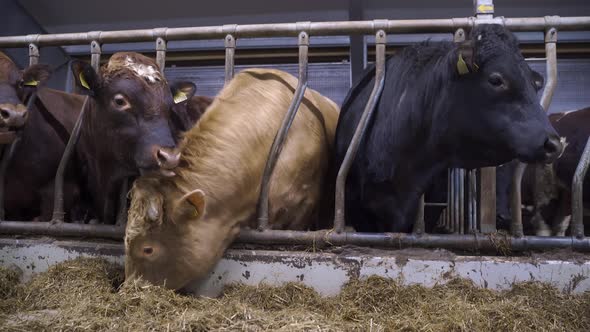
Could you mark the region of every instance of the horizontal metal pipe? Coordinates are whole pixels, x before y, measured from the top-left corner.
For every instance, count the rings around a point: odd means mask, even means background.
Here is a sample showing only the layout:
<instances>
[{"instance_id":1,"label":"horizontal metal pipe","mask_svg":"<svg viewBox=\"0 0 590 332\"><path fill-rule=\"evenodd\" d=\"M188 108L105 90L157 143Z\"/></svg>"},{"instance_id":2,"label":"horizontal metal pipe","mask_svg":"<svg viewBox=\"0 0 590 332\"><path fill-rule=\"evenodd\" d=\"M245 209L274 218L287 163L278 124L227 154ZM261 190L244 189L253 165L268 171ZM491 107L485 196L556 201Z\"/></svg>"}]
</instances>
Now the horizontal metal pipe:
<instances>
[{"instance_id":1,"label":"horizontal metal pipe","mask_svg":"<svg viewBox=\"0 0 590 332\"><path fill-rule=\"evenodd\" d=\"M126 228L117 226L99 224L95 225L72 223L31 222L2 221L0 224L0 234L21 235L39 235L50 236L104 238L121 240L124 236Z\"/></svg>"},{"instance_id":2,"label":"horizontal metal pipe","mask_svg":"<svg viewBox=\"0 0 590 332\"><path fill-rule=\"evenodd\" d=\"M371 34L382 28L387 33L406 33L447 32L451 33L460 28L468 29L477 23L502 23L513 31L541 31L553 26L562 31L569 30L590 30L590 17L555 17L477 19L472 17L443 19L393 20L387 20L386 26L377 29L373 21L312 22L306 32L310 35L347 35L355 33ZM155 41L158 37L169 40L223 39L227 33L223 26L207 26L202 27L163 28L111 31L34 35L0 37L0 47L23 47L33 43L39 46L57 46L89 44L93 39L101 43L115 43ZM234 38L279 37L297 36L300 31L296 23L279 23L277 24L262 24L240 25L235 26Z\"/></svg>"},{"instance_id":3,"label":"horizontal metal pipe","mask_svg":"<svg viewBox=\"0 0 590 332\"><path fill-rule=\"evenodd\" d=\"M590 237L579 238L571 237L547 237L527 236L518 238L514 237L497 235L463 234L425 234L421 235L398 233L353 233L349 232L337 233L330 230L315 231L311 232L299 231L267 230L262 233L248 228L240 232L237 242L242 243L286 245L326 245L339 246L349 244L364 246L370 246L396 248L416 247L503 252L507 250L514 252L533 250L570 248L577 251L590 252ZM104 238L122 240L125 232L124 227L105 225L94 225L70 223L29 222L2 221L0 225L0 234L17 235L39 235L65 237L77 237Z\"/></svg>"},{"instance_id":4,"label":"horizontal metal pipe","mask_svg":"<svg viewBox=\"0 0 590 332\"><path fill-rule=\"evenodd\" d=\"M489 235L473 234L424 234L420 235L400 233L351 233L347 232L339 233L331 231L316 231L312 232L268 230L264 232L259 232L252 230L242 230L238 238L238 242L245 243L287 245L314 245L318 246L325 245L339 246L349 244L364 246L399 248L415 247L430 248L456 249L460 250L502 252L511 251L515 252L522 251L549 249L571 248L578 251L590 252L590 238L560 237L545 237L529 236L519 238L494 234Z\"/></svg>"}]
</instances>

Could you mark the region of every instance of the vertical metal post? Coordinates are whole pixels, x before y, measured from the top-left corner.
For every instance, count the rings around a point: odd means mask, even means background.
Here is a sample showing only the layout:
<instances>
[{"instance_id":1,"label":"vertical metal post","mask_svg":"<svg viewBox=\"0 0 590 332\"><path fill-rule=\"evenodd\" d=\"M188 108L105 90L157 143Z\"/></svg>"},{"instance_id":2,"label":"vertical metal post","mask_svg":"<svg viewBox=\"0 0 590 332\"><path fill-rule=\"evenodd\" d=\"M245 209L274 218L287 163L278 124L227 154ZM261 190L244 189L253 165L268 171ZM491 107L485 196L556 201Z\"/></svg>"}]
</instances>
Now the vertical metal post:
<instances>
[{"instance_id":1,"label":"vertical metal post","mask_svg":"<svg viewBox=\"0 0 590 332\"><path fill-rule=\"evenodd\" d=\"M425 231L424 213L425 199L424 195L423 193L420 197L418 205L417 213L413 229L413 233L419 234L423 234Z\"/></svg>"},{"instance_id":2,"label":"vertical metal post","mask_svg":"<svg viewBox=\"0 0 590 332\"><path fill-rule=\"evenodd\" d=\"M458 200L459 204L458 211L458 221L459 227L458 231L461 235L465 233L465 169L458 169L458 177L459 183L458 185L459 189Z\"/></svg>"},{"instance_id":3,"label":"vertical metal post","mask_svg":"<svg viewBox=\"0 0 590 332\"><path fill-rule=\"evenodd\" d=\"M448 208L450 213L449 214L450 218L449 219L449 229L452 233L456 233L455 225L456 217L456 211L457 211L455 207L456 199L456 188L457 188L455 184L455 173L456 169L451 169L449 174L450 174L449 206Z\"/></svg>"},{"instance_id":4,"label":"vertical metal post","mask_svg":"<svg viewBox=\"0 0 590 332\"><path fill-rule=\"evenodd\" d=\"M115 224L119 226L125 225L127 220L127 198L129 189L129 178L126 178L122 180L119 196L118 211Z\"/></svg>"},{"instance_id":5,"label":"vertical metal post","mask_svg":"<svg viewBox=\"0 0 590 332\"><path fill-rule=\"evenodd\" d=\"M38 64L40 55L39 49L37 45L33 43L30 43L29 46L29 66L31 66L37 64Z\"/></svg>"},{"instance_id":6,"label":"vertical metal post","mask_svg":"<svg viewBox=\"0 0 590 332\"><path fill-rule=\"evenodd\" d=\"M547 74L546 82L541 99L541 105L547 113L557 84L557 61L556 54L557 32L555 28L546 29L545 36L546 70ZM522 187L521 189L522 178L526 169L527 165L519 162L517 165L513 175L511 191L511 212L512 216L511 231L514 236L523 236L522 215L521 207L522 205L521 197ZM550 21L553 17L545 17L546 21Z\"/></svg>"},{"instance_id":7,"label":"vertical metal post","mask_svg":"<svg viewBox=\"0 0 590 332\"><path fill-rule=\"evenodd\" d=\"M234 63L236 43L234 36L236 29L237 25L226 25L222 28L227 34L224 40L225 52L225 82L226 84L233 78L234 74Z\"/></svg>"},{"instance_id":8,"label":"vertical metal post","mask_svg":"<svg viewBox=\"0 0 590 332\"><path fill-rule=\"evenodd\" d=\"M74 152L75 147L79 139L83 120L87 109L87 105L90 97L86 95L80 113L72 131L72 133L67 143L56 173L55 182L54 205L54 209L51 222L56 223L64 222L65 211L64 213L64 205L63 186L66 166L71 157ZM100 63L101 47L97 40L93 40L90 45L91 49L91 64L95 71L98 71ZM96 32L98 36L101 32Z\"/></svg>"},{"instance_id":9,"label":"vertical metal post","mask_svg":"<svg viewBox=\"0 0 590 332\"><path fill-rule=\"evenodd\" d=\"M452 197L453 199L454 195L452 192L453 191L452 178L452 169L448 169L447 172L447 207L445 213L446 217L445 220L445 224L444 224L446 231L453 232L452 209L453 211L453 202Z\"/></svg>"},{"instance_id":10,"label":"vertical metal post","mask_svg":"<svg viewBox=\"0 0 590 332\"><path fill-rule=\"evenodd\" d=\"M166 58L167 44L166 40L159 36L156 40L156 62L161 72L164 73Z\"/></svg>"},{"instance_id":11,"label":"vertical metal post","mask_svg":"<svg viewBox=\"0 0 590 332\"><path fill-rule=\"evenodd\" d=\"M307 28L300 32L298 37L299 53L299 73L298 84L292 101L274 140L265 167L261 183L260 194L258 205L258 229L262 231L268 228L269 220L269 199L270 181L273 171L282 149L290 127L294 119L307 87L308 56L309 36L305 31L309 29L309 22L300 24Z\"/></svg>"},{"instance_id":12,"label":"vertical metal post","mask_svg":"<svg viewBox=\"0 0 590 332\"><path fill-rule=\"evenodd\" d=\"M478 172L475 169L468 171L468 183L469 187L468 196L468 226L467 233L474 233L478 231L477 226L477 206L476 202L477 194L477 187L476 178L477 180L476 172Z\"/></svg>"},{"instance_id":13,"label":"vertical metal post","mask_svg":"<svg viewBox=\"0 0 590 332\"><path fill-rule=\"evenodd\" d=\"M341 233L344 229L345 223L345 191L346 179L352 163L360 145L361 140L364 135L384 86L385 76L385 55L386 35L385 31L380 28L377 32L375 38L376 47L375 78L375 84L363 113L356 128L337 176L335 195L335 210L334 229L337 233ZM388 21L376 21L374 26L385 27Z\"/></svg>"},{"instance_id":14,"label":"vertical metal post","mask_svg":"<svg viewBox=\"0 0 590 332\"><path fill-rule=\"evenodd\" d=\"M586 145L575 172L572 182L572 214L571 235L580 238L584 238L583 212L583 197L584 181L590 162L590 138L588 138Z\"/></svg>"}]
</instances>

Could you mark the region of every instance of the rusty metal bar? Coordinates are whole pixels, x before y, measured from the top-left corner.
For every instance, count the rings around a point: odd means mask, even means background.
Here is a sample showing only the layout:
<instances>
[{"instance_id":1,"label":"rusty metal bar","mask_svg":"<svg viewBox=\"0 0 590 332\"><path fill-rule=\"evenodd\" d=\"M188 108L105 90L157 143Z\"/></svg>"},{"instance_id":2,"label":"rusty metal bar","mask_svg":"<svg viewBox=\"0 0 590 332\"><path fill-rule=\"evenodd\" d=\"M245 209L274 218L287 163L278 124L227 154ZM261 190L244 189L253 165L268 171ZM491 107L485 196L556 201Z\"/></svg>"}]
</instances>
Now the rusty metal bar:
<instances>
[{"instance_id":1,"label":"rusty metal bar","mask_svg":"<svg viewBox=\"0 0 590 332\"><path fill-rule=\"evenodd\" d=\"M243 243L269 245L341 246L348 244L363 246L386 247L399 249L410 247L453 249L481 252L492 252L505 253L505 249L514 252L569 248L577 251L590 252L590 238L562 237L543 237L533 236L515 237L494 235L466 234L443 235L434 234L374 233L353 233L347 232L337 233L330 230L316 231L293 231L267 230L263 232L247 229L242 229L236 242ZM0 224L0 234L19 235L39 235L63 237L77 237L104 238L122 240L125 232L124 227L118 226L69 223L23 222L5 221Z\"/></svg>"},{"instance_id":2,"label":"rusty metal bar","mask_svg":"<svg viewBox=\"0 0 590 332\"><path fill-rule=\"evenodd\" d=\"M364 135L384 86L385 76L385 56L386 34L384 30L380 29L376 34L375 44L376 42L375 82L374 86L366 106L363 112L339 170L336 181L335 200L335 211L334 228L337 233L343 232L345 225L345 199L346 181L350 168L358 150L361 141ZM375 25L384 25L384 22L376 22Z\"/></svg>"},{"instance_id":3,"label":"rusty metal bar","mask_svg":"<svg viewBox=\"0 0 590 332\"><path fill-rule=\"evenodd\" d=\"M425 205L425 198L423 193L420 197L418 205L416 217L413 229L413 233L418 234L423 234L425 231L424 209Z\"/></svg>"},{"instance_id":4,"label":"rusty metal bar","mask_svg":"<svg viewBox=\"0 0 590 332\"><path fill-rule=\"evenodd\" d=\"M590 163L590 139L589 137L575 172L572 182L572 214L571 233L573 237L580 238L584 237L583 210L584 210L583 203L584 180Z\"/></svg>"},{"instance_id":5,"label":"rusty metal bar","mask_svg":"<svg viewBox=\"0 0 590 332\"><path fill-rule=\"evenodd\" d=\"M295 117L307 87L308 81L307 77L308 67L308 59L309 35L303 29L298 38L299 50L299 73L298 84L292 101L272 144L264 171L261 183L260 195L257 208L258 214L258 229L262 231L268 228L269 218L269 199L270 181L274 168L282 150L284 142L286 138L291 125ZM308 23L304 23L301 25L307 27Z\"/></svg>"},{"instance_id":6,"label":"rusty metal bar","mask_svg":"<svg viewBox=\"0 0 590 332\"><path fill-rule=\"evenodd\" d=\"M81 45L89 43L95 40L100 43L113 43L155 41L159 36L168 41L177 40L222 39L227 35L222 26L167 28L163 35L158 35L162 28L112 31L99 32L97 37L92 32L14 36L0 37L0 48L23 47L34 41L37 46L54 46ZM590 17L570 17L548 16L544 17L477 19L473 17L442 19L397 20L385 20L384 26L380 27L385 33L420 33L453 32L458 28L469 29L476 23L498 23L503 24L512 31L538 31L553 27L563 31L570 30L590 30ZM311 22L307 31L311 35L349 35L353 33L366 34L372 34L377 30L373 21L338 21L334 22ZM297 27L297 23L237 25L234 38L279 37L297 36L300 31Z\"/></svg>"},{"instance_id":7,"label":"rusty metal bar","mask_svg":"<svg viewBox=\"0 0 590 332\"><path fill-rule=\"evenodd\" d=\"M545 87L540 102L545 111L547 112L551 103L552 98L557 85L557 30L553 27L546 30L545 37L546 68L547 76ZM511 191L511 212L512 216L511 229L512 234L518 236L523 236L522 216L521 205L522 207L521 194L522 190L521 185L523 176L527 166L526 164L519 162L516 167L513 175Z\"/></svg>"}]
</instances>

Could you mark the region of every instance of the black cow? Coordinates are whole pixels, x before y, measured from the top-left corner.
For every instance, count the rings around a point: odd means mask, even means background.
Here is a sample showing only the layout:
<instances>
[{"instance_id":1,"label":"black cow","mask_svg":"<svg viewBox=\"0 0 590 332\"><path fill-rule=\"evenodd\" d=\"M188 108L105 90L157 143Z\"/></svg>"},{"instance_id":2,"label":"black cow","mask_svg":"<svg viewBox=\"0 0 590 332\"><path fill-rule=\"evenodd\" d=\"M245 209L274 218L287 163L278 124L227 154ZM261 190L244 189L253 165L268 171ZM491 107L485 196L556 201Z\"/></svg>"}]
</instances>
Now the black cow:
<instances>
[{"instance_id":1,"label":"black cow","mask_svg":"<svg viewBox=\"0 0 590 332\"><path fill-rule=\"evenodd\" d=\"M531 70L521 54L515 37L501 25L477 25L471 33L471 44L466 48L451 42L426 42L406 48L386 61L385 86L349 174L346 187L346 222L360 231L393 231L410 232L414 220L418 199L435 176L448 167L473 168L502 164L516 158L530 162L551 162L560 154L562 147L559 137L549 122L537 99L537 91L543 83L541 75ZM366 72L361 80L350 91L343 104L336 134L335 167L340 166L374 84L374 66Z\"/></svg>"}]
</instances>

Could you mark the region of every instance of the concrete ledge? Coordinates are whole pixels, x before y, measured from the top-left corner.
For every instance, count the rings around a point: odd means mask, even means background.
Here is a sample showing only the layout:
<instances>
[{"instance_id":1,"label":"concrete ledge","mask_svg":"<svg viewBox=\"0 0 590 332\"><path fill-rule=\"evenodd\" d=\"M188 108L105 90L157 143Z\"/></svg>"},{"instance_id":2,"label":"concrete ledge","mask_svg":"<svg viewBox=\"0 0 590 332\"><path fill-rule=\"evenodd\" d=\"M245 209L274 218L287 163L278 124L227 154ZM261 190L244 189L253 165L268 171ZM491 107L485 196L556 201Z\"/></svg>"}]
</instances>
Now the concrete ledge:
<instances>
[{"instance_id":1,"label":"concrete ledge","mask_svg":"<svg viewBox=\"0 0 590 332\"><path fill-rule=\"evenodd\" d=\"M550 283L564 291L578 293L590 290L590 255L564 251L517 257L461 256L442 250L411 249L397 250L383 250L363 248L342 248L329 252L320 253L283 251L230 249L206 281L191 284L187 292L211 296L217 296L225 284L237 282L253 285L264 283L276 285L291 281L301 282L312 287L324 295L333 295L338 293L342 285L352 278L363 278L376 275L398 279L405 284L420 284L428 286L446 282L454 277L470 279L478 286L493 289L509 289L514 282L537 281ZM122 243L63 241L46 238L38 239L20 239L0 238L0 266L16 266L23 271L23 279L30 279L33 274L46 271L49 266L70 259L82 256L91 257L102 257L123 266L124 252Z\"/></svg>"}]
</instances>

